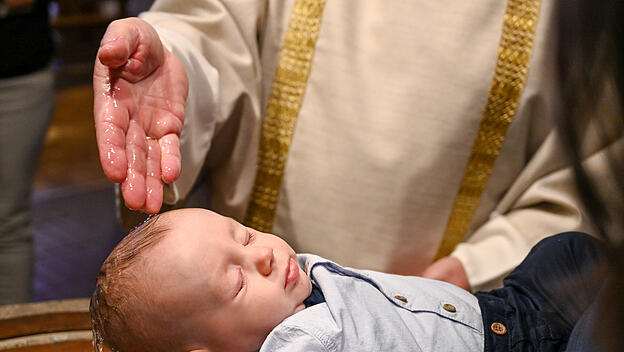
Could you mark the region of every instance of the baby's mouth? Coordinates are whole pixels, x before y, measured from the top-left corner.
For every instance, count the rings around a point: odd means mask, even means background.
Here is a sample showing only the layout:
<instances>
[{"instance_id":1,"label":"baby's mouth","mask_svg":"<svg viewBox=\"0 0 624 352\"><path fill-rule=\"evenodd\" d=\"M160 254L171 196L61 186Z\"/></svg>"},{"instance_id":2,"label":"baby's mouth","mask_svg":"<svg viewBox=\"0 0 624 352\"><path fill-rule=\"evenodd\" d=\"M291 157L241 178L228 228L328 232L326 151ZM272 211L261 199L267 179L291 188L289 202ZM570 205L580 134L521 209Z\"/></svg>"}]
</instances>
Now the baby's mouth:
<instances>
[{"instance_id":1,"label":"baby's mouth","mask_svg":"<svg viewBox=\"0 0 624 352\"><path fill-rule=\"evenodd\" d=\"M285 282L285 286L283 287L287 288L290 284L296 282L299 277L299 268L297 263L293 258L289 258L288 264L286 268Z\"/></svg>"}]
</instances>

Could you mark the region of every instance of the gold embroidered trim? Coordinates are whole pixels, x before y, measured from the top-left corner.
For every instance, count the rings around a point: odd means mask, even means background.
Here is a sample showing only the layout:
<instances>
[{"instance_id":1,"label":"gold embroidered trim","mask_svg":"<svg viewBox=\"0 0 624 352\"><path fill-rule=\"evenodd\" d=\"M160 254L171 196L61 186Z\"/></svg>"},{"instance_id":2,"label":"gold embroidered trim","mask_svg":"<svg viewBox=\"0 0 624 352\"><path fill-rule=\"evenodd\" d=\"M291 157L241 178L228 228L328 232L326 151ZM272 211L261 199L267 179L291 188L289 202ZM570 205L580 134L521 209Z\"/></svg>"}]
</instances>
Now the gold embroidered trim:
<instances>
[{"instance_id":1,"label":"gold embroidered trim","mask_svg":"<svg viewBox=\"0 0 624 352\"><path fill-rule=\"evenodd\" d=\"M280 54L280 58L277 66L264 119L258 157L258 167L251 198L244 221L249 226L261 231L268 232L272 230L283 174L292 138L306 86L320 26L325 0L296 0Z\"/></svg>"},{"instance_id":2,"label":"gold embroidered trim","mask_svg":"<svg viewBox=\"0 0 624 352\"><path fill-rule=\"evenodd\" d=\"M480 124L457 196L446 228L444 238L435 258L439 258L449 255L464 238L475 212L505 138L507 130L513 119L526 79L533 47L533 43L541 2L540 0L509 0L505 11L503 29L498 51L498 57L490 91Z\"/></svg>"}]
</instances>

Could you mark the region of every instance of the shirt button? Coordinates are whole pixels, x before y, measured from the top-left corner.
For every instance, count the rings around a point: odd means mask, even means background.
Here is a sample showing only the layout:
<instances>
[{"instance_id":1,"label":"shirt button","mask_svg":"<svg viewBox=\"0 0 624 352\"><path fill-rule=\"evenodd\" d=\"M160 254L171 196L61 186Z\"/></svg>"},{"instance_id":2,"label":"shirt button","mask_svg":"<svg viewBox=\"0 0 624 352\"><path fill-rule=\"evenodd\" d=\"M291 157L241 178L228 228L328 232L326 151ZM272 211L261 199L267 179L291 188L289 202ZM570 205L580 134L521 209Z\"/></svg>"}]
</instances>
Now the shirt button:
<instances>
[{"instance_id":1,"label":"shirt button","mask_svg":"<svg viewBox=\"0 0 624 352\"><path fill-rule=\"evenodd\" d=\"M491 329L495 334L502 335L506 334L507 331L506 326L499 322L495 322L491 325Z\"/></svg>"},{"instance_id":2,"label":"shirt button","mask_svg":"<svg viewBox=\"0 0 624 352\"><path fill-rule=\"evenodd\" d=\"M406 297L405 299L405 297L400 295L396 295L395 297L394 295L394 298L405 303L409 302L408 301Z\"/></svg>"},{"instance_id":3,"label":"shirt button","mask_svg":"<svg viewBox=\"0 0 624 352\"><path fill-rule=\"evenodd\" d=\"M447 311L452 313L456 312L456 307L451 304L444 304L443 307L443 309Z\"/></svg>"}]
</instances>

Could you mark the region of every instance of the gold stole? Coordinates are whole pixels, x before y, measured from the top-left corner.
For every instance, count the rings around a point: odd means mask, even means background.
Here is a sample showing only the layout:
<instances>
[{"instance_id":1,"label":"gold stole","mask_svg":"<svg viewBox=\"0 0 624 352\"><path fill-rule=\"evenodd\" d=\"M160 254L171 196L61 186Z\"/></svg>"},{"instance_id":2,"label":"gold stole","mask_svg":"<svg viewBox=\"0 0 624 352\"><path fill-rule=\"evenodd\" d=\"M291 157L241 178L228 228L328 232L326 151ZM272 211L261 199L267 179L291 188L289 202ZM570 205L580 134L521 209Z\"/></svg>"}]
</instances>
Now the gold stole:
<instances>
[{"instance_id":1,"label":"gold stole","mask_svg":"<svg viewBox=\"0 0 624 352\"><path fill-rule=\"evenodd\" d=\"M264 232L270 232L273 226L282 178L291 142L306 86L320 26L325 0L297 0L294 5L289 24L279 58L263 123L258 158L257 171L251 199L245 218L244 223L251 227Z\"/></svg>"},{"instance_id":2,"label":"gold stole","mask_svg":"<svg viewBox=\"0 0 624 352\"><path fill-rule=\"evenodd\" d=\"M541 0L509 0L507 4L496 66L486 105L461 184L437 257L447 256L464 238L505 138L508 127L514 116L527 76ZM249 226L264 232L272 230L284 170L293 134L306 86L322 16L325 0L296 0L285 37L274 79L263 125L258 158L258 167L252 195L244 222Z\"/></svg>"},{"instance_id":3,"label":"gold stole","mask_svg":"<svg viewBox=\"0 0 624 352\"><path fill-rule=\"evenodd\" d=\"M480 124L452 211L448 221L443 239L435 258L439 258L449 255L464 238L477 207L505 138L507 130L515 115L517 106L526 81L533 47L533 42L541 4L541 0L509 0L505 11L503 27L494 75Z\"/></svg>"}]
</instances>

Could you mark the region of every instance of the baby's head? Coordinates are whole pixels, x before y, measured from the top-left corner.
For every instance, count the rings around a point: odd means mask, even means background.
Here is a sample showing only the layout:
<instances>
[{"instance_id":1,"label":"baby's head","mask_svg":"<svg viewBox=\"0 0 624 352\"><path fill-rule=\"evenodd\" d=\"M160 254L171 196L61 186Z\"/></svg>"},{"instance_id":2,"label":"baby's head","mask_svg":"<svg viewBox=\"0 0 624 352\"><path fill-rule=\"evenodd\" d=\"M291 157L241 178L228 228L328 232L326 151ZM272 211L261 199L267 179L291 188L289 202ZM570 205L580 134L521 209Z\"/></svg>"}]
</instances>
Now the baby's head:
<instances>
[{"instance_id":1,"label":"baby's head","mask_svg":"<svg viewBox=\"0 0 624 352\"><path fill-rule=\"evenodd\" d=\"M306 274L299 268L294 250L279 237L250 229L233 220L202 209L183 209L165 213L151 219L131 233L119 243L102 265L92 299L92 316L96 332L114 349L123 352L146 351L252 351L259 348L270 331L284 319L304 308L303 301L311 293L311 284Z\"/></svg>"}]
</instances>

